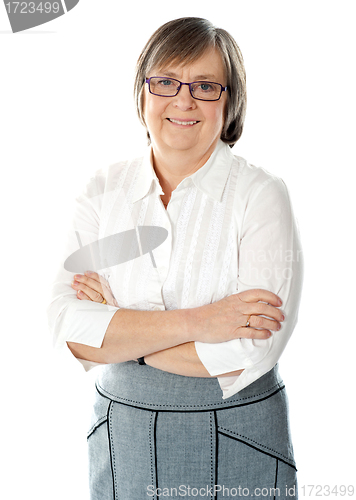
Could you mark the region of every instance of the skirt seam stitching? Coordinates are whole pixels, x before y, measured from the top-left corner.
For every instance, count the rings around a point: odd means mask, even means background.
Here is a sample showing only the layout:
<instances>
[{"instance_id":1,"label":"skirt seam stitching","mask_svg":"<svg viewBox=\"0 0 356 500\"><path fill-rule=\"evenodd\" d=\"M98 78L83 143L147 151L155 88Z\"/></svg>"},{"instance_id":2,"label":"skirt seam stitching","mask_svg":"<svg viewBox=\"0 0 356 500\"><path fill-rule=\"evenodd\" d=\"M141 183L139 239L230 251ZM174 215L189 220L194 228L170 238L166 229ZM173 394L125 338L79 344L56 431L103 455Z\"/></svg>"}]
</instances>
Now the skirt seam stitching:
<instances>
[{"instance_id":1,"label":"skirt seam stitching","mask_svg":"<svg viewBox=\"0 0 356 500\"><path fill-rule=\"evenodd\" d=\"M274 496L273 500L276 500L276 492L278 476L278 463L279 461L277 457L276 459L276 471L275 475L274 492Z\"/></svg>"},{"instance_id":2,"label":"skirt seam stitching","mask_svg":"<svg viewBox=\"0 0 356 500\"><path fill-rule=\"evenodd\" d=\"M259 394L251 396L241 399L242 402L245 399L255 398L267 393L278 387L278 389L264 397L257 400L247 402L237 403L233 405L228 405L224 402L214 403L202 405L164 405L152 403L146 403L119 397L106 390L97 383L96 384L96 389L101 396L111 399L109 396L115 397L114 401L127 406L131 406L145 410L152 411L152 408L146 408L137 406L133 403L149 406L161 407L159 411L184 411L184 407L188 409L185 411L212 411L212 408L199 409L198 407L226 405L220 408L216 408L216 410L222 410L258 403L273 396L285 388L285 385L277 384L273 386L269 389ZM173 407L171 408L164 408L168 406ZM179 410L178 408L183 408L183 410ZM121 398L121 401L116 400ZM104 393L100 392L101 389Z\"/></svg>"},{"instance_id":3,"label":"skirt seam stitching","mask_svg":"<svg viewBox=\"0 0 356 500\"><path fill-rule=\"evenodd\" d=\"M215 437L215 473L214 486L218 486L218 430L217 415L215 409L213 413L214 417ZM217 492L215 487L214 490L214 498L217 498Z\"/></svg>"},{"instance_id":4,"label":"skirt seam stitching","mask_svg":"<svg viewBox=\"0 0 356 500\"><path fill-rule=\"evenodd\" d=\"M109 415L111 411L112 414L113 401L111 401L108 407L107 416L107 423L108 437L109 445L110 461L112 474L113 488L113 500L117 500L116 489L116 474L115 459L115 455L112 444L112 438L110 424L110 420Z\"/></svg>"},{"instance_id":5,"label":"skirt seam stitching","mask_svg":"<svg viewBox=\"0 0 356 500\"><path fill-rule=\"evenodd\" d=\"M106 415L97 420L97 421L90 429L87 434L87 439L89 439L94 432L104 424L107 420L107 415Z\"/></svg>"},{"instance_id":6,"label":"skirt seam stitching","mask_svg":"<svg viewBox=\"0 0 356 500\"><path fill-rule=\"evenodd\" d=\"M210 440L210 483L211 485L214 481L214 449L213 428L213 414L211 411L209 414Z\"/></svg>"},{"instance_id":7,"label":"skirt seam stitching","mask_svg":"<svg viewBox=\"0 0 356 500\"><path fill-rule=\"evenodd\" d=\"M253 448L274 458L279 458L276 456L283 457L278 459L292 467L296 468L294 464L290 463L292 461L287 457L286 457L281 453L277 451L247 437L224 428L218 425L218 432L230 438L241 442ZM235 435L226 434L226 432L222 432L222 430ZM260 447L266 449L264 450L253 445L257 445ZM265 451L265 450L269 450L269 452Z\"/></svg>"}]
</instances>

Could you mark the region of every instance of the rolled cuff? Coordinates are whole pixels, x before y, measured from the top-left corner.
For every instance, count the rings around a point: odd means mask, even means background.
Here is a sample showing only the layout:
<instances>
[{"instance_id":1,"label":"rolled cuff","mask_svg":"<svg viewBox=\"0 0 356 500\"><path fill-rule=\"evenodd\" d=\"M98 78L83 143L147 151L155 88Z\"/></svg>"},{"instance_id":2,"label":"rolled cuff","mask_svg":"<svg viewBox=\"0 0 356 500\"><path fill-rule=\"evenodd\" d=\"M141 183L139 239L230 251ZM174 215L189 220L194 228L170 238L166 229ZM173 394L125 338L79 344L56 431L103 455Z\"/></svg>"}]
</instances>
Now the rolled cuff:
<instances>
[{"instance_id":1,"label":"rolled cuff","mask_svg":"<svg viewBox=\"0 0 356 500\"><path fill-rule=\"evenodd\" d=\"M80 304L77 299L66 305L65 309L60 313L55 322L54 331L54 347L60 349L68 342L75 342L97 348L101 347L108 326L113 316L119 308L90 301L80 301Z\"/></svg>"},{"instance_id":2,"label":"rolled cuff","mask_svg":"<svg viewBox=\"0 0 356 500\"><path fill-rule=\"evenodd\" d=\"M267 355L271 348L273 342L272 337L266 340L236 339L221 343L212 344L199 342L195 341L195 347L199 358L211 376L216 376L242 369L250 368L257 364Z\"/></svg>"}]
</instances>

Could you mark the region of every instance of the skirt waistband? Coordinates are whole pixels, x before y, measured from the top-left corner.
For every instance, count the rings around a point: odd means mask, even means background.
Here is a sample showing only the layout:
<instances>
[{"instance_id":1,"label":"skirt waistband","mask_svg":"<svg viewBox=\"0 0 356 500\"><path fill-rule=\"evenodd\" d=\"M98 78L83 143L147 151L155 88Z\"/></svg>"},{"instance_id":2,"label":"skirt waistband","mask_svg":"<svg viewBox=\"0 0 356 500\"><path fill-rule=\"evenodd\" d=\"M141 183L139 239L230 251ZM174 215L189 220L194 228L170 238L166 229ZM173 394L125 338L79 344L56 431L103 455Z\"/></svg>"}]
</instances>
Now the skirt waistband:
<instances>
[{"instance_id":1,"label":"skirt waistband","mask_svg":"<svg viewBox=\"0 0 356 500\"><path fill-rule=\"evenodd\" d=\"M217 378L205 378L187 377L173 374L145 365L140 365L132 360L124 363L106 365L102 368L96 383L97 391L104 396L114 401L130 406L158 411L209 411L231 407L248 405L267 398L285 387L278 373L278 364L270 371L241 391L227 399L222 400L222 391L218 382Z\"/></svg>"}]
</instances>

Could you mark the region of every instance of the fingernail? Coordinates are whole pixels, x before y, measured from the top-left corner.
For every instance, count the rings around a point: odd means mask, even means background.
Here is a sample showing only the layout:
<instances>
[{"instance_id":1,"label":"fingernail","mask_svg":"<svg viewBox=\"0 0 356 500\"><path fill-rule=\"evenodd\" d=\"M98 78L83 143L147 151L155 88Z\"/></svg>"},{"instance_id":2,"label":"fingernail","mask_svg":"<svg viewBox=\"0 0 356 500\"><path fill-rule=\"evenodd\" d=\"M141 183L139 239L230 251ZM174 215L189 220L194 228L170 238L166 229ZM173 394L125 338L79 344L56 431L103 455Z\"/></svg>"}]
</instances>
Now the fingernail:
<instances>
[{"instance_id":1,"label":"fingernail","mask_svg":"<svg viewBox=\"0 0 356 500\"><path fill-rule=\"evenodd\" d=\"M75 281L74 280L72 284L74 285L72 286L78 286L79 284L79 282Z\"/></svg>"},{"instance_id":2,"label":"fingernail","mask_svg":"<svg viewBox=\"0 0 356 500\"><path fill-rule=\"evenodd\" d=\"M285 319L285 316L283 314L281 320L282 321L286 320Z\"/></svg>"},{"instance_id":3,"label":"fingernail","mask_svg":"<svg viewBox=\"0 0 356 500\"><path fill-rule=\"evenodd\" d=\"M79 280L81 277L82 276L78 274L74 276L74 279Z\"/></svg>"}]
</instances>

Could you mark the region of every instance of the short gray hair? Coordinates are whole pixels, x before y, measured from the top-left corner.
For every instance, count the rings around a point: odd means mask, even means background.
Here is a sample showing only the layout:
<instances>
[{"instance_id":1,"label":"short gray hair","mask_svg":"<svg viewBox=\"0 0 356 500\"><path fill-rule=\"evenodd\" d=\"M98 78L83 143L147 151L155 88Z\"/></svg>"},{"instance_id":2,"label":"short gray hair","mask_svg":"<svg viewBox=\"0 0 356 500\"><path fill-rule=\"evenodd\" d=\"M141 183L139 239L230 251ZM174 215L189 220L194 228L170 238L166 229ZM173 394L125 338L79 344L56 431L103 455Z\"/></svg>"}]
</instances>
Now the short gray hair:
<instances>
[{"instance_id":1,"label":"short gray hair","mask_svg":"<svg viewBox=\"0 0 356 500\"><path fill-rule=\"evenodd\" d=\"M150 138L145 121L143 111L143 91L147 75L153 68L157 68L172 64L187 64L197 61L208 49L217 48L222 58L226 72L228 91L224 125L220 139L232 147L238 140L242 134L247 102L246 89L246 77L242 54L235 40L227 31L216 27L208 20L194 17L186 17L167 22L155 31L146 44L137 62L134 87L134 95L137 113L142 124L146 127L148 139L150 144Z\"/></svg>"}]
</instances>

